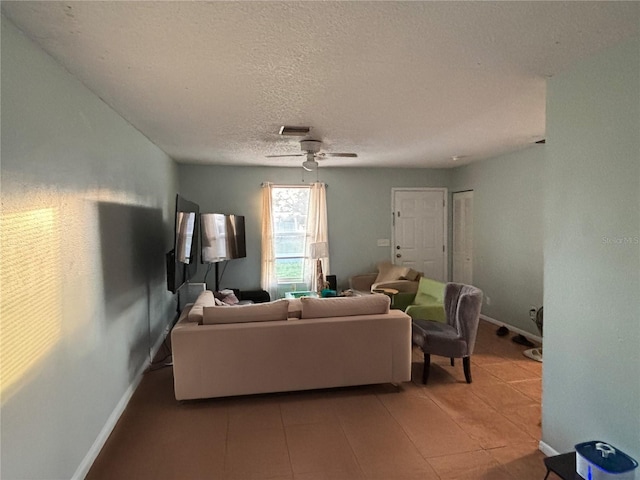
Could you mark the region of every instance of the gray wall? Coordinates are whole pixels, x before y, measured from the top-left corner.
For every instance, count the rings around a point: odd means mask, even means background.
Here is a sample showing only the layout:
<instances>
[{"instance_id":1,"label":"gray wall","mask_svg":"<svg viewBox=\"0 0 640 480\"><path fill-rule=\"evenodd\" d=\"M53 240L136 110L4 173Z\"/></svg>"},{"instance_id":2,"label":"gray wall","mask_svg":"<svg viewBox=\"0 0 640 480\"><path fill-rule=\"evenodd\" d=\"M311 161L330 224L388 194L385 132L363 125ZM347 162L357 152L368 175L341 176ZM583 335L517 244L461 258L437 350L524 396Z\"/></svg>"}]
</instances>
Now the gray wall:
<instances>
[{"instance_id":1,"label":"gray wall","mask_svg":"<svg viewBox=\"0 0 640 480\"><path fill-rule=\"evenodd\" d=\"M165 287L164 252L171 248L177 173L174 162L126 122L2 17L1 178L2 197L1 294L2 375L1 474L2 479L70 479L81 465L108 420L149 359L149 351L174 317L175 301Z\"/></svg>"},{"instance_id":2,"label":"gray wall","mask_svg":"<svg viewBox=\"0 0 640 480\"><path fill-rule=\"evenodd\" d=\"M391 247L377 247L377 239L391 239L391 188L396 187L446 187L450 180L451 170L423 169L378 169L326 168L320 167L318 179L328 184L327 195L331 273L337 275L339 288L347 288L349 276L374 270L377 261L390 259ZM231 213L245 216L247 235L247 258L228 262L220 287L250 289L260 287L261 183L301 184L303 168L234 167L179 165L180 187L187 197L200 205L202 212ZM195 281L203 281L205 268L201 266ZM307 173L304 178L307 183L315 180L317 175ZM213 274L207 278L209 287L213 288Z\"/></svg>"},{"instance_id":3,"label":"gray wall","mask_svg":"<svg viewBox=\"0 0 640 480\"><path fill-rule=\"evenodd\" d=\"M529 317L529 308L542 306L543 292L543 208L544 190L543 179L545 146L535 145L521 151L454 169L453 174L451 192L474 190L473 211L473 283L484 291L485 298L482 314L538 336L538 329ZM491 299L491 305L486 303L487 297Z\"/></svg>"},{"instance_id":4,"label":"gray wall","mask_svg":"<svg viewBox=\"0 0 640 480\"><path fill-rule=\"evenodd\" d=\"M640 39L583 62L573 70L549 80L547 108L547 145L545 225L545 315L543 441L558 451L568 451L578 442L597 439L608 441L640 461L640 114Z\"/></svg>"}]
</instances>

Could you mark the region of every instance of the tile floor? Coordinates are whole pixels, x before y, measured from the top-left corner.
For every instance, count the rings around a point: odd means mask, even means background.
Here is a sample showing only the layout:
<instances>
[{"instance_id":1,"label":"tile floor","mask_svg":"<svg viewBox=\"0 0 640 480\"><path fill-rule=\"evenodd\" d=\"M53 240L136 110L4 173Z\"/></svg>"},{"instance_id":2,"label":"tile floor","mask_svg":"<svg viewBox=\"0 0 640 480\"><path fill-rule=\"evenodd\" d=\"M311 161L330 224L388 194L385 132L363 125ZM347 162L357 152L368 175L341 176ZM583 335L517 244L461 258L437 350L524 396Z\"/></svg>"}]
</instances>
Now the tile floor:
<instances>
[{"instance_id":1,"label":"tile floor","mask_svg":"<svg viewBox=\"0 0 640 480\"><path fill-rule=\"evenodd\" d=\"M397 387L385 385L208 400L179 403L173 398L171 368L148 372L89 473L87 479L232 479L317 480L321 479L476 480L543 480L545 473L543 454L537 450L540 437L541 364L522 356L523 347L512 342L509 337L496 337L494 325L481 322L472 366L473 384L464 383L461 360L452 368L446 358L432 357L431 375L427 386L421 385L422 353L414 349L413 381Z\"/></svg>"}]
</instances>

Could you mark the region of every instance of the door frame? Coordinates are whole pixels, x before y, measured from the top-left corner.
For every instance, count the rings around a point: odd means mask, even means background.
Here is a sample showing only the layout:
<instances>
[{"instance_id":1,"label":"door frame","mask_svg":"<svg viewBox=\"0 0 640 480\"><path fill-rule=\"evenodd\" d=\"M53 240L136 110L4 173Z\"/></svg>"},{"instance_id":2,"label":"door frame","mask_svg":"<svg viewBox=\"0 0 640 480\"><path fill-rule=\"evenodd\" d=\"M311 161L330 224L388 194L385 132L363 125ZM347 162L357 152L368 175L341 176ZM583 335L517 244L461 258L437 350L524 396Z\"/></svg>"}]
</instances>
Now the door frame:
<instances>
[{"instance_id":1,"label":"door frame","mask_svg":"<svg viewBox=\"0 0 640 480\"><path fill-rule=\"evenodd\" d=\"M449 264L451 260L449 253L449 233L448 229L449 205L449 201L448 188L444 187L392 187L391 192L391 231L390 260L392 264L395 264L394 260L395 230L395 193L398 191L409 191L438 192L442 193L443 199L443 231L444 263L444 277L448 282L449 276Z\"/></svg>"},{"instance_id":2,"label":"door frame","mask_svg":"<svg viewBox=\"0 0 640 480\"><path fill-rule=\"evenodd\" d=\"M455 258L455 229L456 225L455 210L455 199L456 195L469 194L471 199L472 208L473 210L474 190L472 189L468 189L466 190L456 191L452 192L451 197L452 201L451 214L452 223L451 248L451 281L460 281L453 278L455 270L454 266ZM471 232L472 235L471 240L472 244L471 265L471 277L473 280L473 211L472 209ZM468 222L467 227L468 229Z\"/></svg>"}]
</instances>

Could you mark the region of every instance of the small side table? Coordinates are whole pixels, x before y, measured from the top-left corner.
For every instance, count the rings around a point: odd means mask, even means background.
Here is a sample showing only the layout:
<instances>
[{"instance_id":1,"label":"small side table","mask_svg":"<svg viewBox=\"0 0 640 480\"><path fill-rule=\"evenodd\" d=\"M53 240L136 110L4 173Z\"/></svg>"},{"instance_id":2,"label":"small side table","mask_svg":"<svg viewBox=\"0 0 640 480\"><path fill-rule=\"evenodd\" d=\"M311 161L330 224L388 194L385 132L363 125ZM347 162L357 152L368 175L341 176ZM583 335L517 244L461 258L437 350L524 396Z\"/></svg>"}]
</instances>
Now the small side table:
<instances>
[{"instance_id":1,"label":"small side table","mask_svg":"<svg viewBox=\"0 0 640 480\"><path fill-rule=\"evenodd\" d=\"M391 301L391 305L393 305L394 298L399 292L399 290L391 288L377 288L372 290L373 293L385 294L389 297Z\"/></svg>"},{"instance_id":2,"label":"small side table","mask_svg":"<svg viewBox=\"0 0 640 480\"><path fill-rule=\"evenodd\" d=\"M546 468L547 468L547 473L543 480L547 480L548 476L552 472L559 476L562 480L583 480L581 476L576 471L576 451L563 454L547 457L543 460Z\"/></svg>"}]
</instances>

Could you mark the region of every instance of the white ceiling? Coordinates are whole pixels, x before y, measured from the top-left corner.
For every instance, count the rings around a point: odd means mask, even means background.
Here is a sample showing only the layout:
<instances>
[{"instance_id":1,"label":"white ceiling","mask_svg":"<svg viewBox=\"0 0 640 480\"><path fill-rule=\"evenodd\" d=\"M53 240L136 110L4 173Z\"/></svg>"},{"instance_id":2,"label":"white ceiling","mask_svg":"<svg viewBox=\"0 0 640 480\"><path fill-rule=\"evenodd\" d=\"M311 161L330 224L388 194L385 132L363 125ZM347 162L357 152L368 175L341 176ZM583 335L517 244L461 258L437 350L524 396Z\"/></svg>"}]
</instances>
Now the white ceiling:
<instances>
[{"instance_id":1,"label":"white ceiling","mask_svg":"<svg viewBox=\"0 0 640 480\"><path fill-rule=\"evenodd\" d=\"M266 154L299 153L298 138L278 136L278 127L283 124L312 126L311 137L323 140L326 151L358 152L357 159L325 159L321 165L417 167L451 167L521 148L545 137L545 80L583 58L640 33L640 2L458 2L454 1L432 2L127 2L56 2L2 1L2 12L129 122L177 161L188 163L299 166L303 159L265 159ZM455 163L451 156L464 156Z\"/></svg>"}]
</instances>

